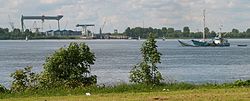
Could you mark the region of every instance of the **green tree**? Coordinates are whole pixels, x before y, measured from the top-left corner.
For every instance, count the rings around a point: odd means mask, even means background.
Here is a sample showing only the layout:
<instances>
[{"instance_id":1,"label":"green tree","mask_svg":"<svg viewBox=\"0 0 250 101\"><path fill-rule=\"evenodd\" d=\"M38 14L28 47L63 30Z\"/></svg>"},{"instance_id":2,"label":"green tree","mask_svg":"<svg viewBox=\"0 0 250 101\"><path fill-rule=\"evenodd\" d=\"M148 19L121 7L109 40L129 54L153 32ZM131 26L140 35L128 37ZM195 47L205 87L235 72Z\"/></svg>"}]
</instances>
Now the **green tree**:
<instances>
[{"instance_id":1,"label":"green tree","mask_svg":"<svg viewBox=\"0 0 250 101\"><path fill-rule=\"evenodd\" d=\"M246 31L246 33L245 33L247 38L250 38L250 29L249 27Z\"/></svg>"},{"instance_id":2,"label":"green tree","mask_svg":"<svg viewBox=\"0 0 250 101\"><path fill-rule=\"evenodd\" d=\"M167 31L168 34L176 32L175 31L175 29L173 28L168 28Z\"/></svg>"},{"instance_id":3,"label":"green tree","mask_svg":"<svg viewBox=\"0 0 250 101\"><path fill-rule=\"evenodd\" d=\"M56 86L60 86L64 84L69 87L86 86L94 84L96 84L97 80L95 75L91 75L90 72L90 66L94 64L95 59L95 55L85 43L82 43L78 44L74 42L72 42L68 47L59 49L60 50L56 51L53 55L46 59L46 63L44 65L44 71L42 74L42 80L41 84L45 86L52 86L50 85Z\"/></svg>"},{"instance_id":4,"label":"green tree","mask_svg":"<svg viewBox=\"0 0 250 101\"><path fill-rule=\"evenodd\" d=\"M153 84L159 84L161 80L163 80L161 73L158 71L158 67L155 65L158 63L160 63L160 59L161 53L157 51L157 47L154 35L151 33L150 33L148 38L143 44L141 48L141 54L142 52L143 59L140 64L135 65L131 71L130 72L130 82L138 83Z\"/></svg>"},{"instance_id":5,"label":"green tree","mask_svg":"<svg viewBox=\"0 0 250 101\"><path fill-rule=\"evenodd\" d=\"M132 34L130 27L129 27L125 30L124 34L128 36L131 36L131 32Z\"/></svg>"},{"instance_id":6,"label":"green tree","mask_svg":"<svg viewBox=\"0 0 250 101\"><path fill-rule=\"evenodd\" d=\"M167 28L166 27L162 27L162 32L164 36L165 38L167 34Z\"/></svg>"},{"instance_id":7,"label":"green tree","mask_svg":"<svg viewBox=\"0 0 250 101\"><path fill-rule=\"evenodd\" d=\"M232 33L237 34L239 33L239 30L234 28L233 30L232 28Z\"/></svg>"},{"instance_id":8,"label":"green tree","mask_svg":"<svg viewBox=\"0 0 250 101\"><path fill-rule=\"evenodd\" d=\"M249 27L246 31L246 33L250 33L250 29Z\"/></svg>"},{"instance_id":9,"label":"green tree","mask_svg":"<svg viewBox=\"0 0 250 101\"><path fill-rule=\"evenodd\" d=\"M209 28L207 27L205 27L204 30L205 30L205 34L209 34L210 32Z\"/></svg>"},{"instance_id":10,"label":"green tree","mask_svg":"<svg viewBox=\"0 0 250 101\"><path fill-rule=\"evenodd\" d=\"M183 37L188 37L190 33L190 31L189 26L188 28L187 26L183 28Z\"/></svg>"},{"instance_id":11,"label":"green tree","mask_svg":"<svg viewBox=\"0 0 250 101\"><path fill-rule=\"evenodd\" d=\"M208 34L208 38L212 38L216 37L216 32L215 31L211 31L211 32L212 33Z\"/></svg>"}]
</instances>

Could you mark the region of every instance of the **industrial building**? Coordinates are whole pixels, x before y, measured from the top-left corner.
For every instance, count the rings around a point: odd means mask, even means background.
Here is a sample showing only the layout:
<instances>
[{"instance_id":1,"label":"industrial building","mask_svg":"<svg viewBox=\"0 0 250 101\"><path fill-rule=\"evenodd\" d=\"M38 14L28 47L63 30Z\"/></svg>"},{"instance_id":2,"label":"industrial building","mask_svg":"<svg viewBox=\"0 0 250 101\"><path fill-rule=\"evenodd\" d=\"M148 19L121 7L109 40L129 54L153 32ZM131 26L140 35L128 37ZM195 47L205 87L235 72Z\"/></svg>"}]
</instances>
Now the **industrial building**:
<instances>
[{"instance_id":1,"label":"industrial building","mask_svg":"<svg viewBox=\"0 0 250 101\"><path fill-rule=\"evenodd\" d=\"M82 34L82 32L80 31L64 30L54 30L56 31L52 30L48 30L50 31L46 31L45 34L47 36L81 36Z\"/></svg>"}]
</instances>

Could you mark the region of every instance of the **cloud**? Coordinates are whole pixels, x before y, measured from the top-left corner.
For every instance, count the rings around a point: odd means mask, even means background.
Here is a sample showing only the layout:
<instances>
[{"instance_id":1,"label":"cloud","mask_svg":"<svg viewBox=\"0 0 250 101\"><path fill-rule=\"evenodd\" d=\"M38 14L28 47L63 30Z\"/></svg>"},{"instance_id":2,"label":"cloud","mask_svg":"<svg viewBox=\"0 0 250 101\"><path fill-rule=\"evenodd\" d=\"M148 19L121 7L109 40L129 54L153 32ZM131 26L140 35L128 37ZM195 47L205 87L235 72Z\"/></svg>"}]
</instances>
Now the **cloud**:
<instances>
[{"instance_id":1,"label":"cloud","mask_svg":"<svg viewBox=\"0 0 250 101\"><path fill-rule=\"evenodd\" d=\"M104 22L106 20L107 23L105 27L105 31L110 32L114 29L118 29L121 33L129 26L134 27L139 26L143 27L143 21L145 27L156 27L160 28L164 26L169 27L174 27L177 29L181 29L185 26L190 26L191 30L195 31L198 29L202 30L202 13L203 9L206 9L207 21L207 26L212 30L218 31L219 25L224 24L224 31L229 31L233 28L238 28L241 30L245 30L249 27L250 23L246 22L250 19L250 15L248 12L250 8L250 1L244 0L7 0L3 1L0 1L0 18L4 20L0 24L0 25L4 27L8 27L8 15L12 15L11 16L17 27L19 27L20 19L20 15L55 15L62 14L65 16L61 21L61 26L67 27L67 29L75 29L76 24L92 23L97 25L93 29L97 32ZM56 29L56 23L52 21L46 21L45 28L49 29L49 26L53 26L54 29ZM32 21L26 21L27 27L32 27Z\"/></svg>"},{"instance_id":2,"label":"cloud","mask_svg":"<svg viewBox=\"0 0 250 101\"><path fill-rule=\"evenodd\" d=\"M59 0L40 0L40 3L49 4L57 3Z\"/></svg>"}]
</instances>

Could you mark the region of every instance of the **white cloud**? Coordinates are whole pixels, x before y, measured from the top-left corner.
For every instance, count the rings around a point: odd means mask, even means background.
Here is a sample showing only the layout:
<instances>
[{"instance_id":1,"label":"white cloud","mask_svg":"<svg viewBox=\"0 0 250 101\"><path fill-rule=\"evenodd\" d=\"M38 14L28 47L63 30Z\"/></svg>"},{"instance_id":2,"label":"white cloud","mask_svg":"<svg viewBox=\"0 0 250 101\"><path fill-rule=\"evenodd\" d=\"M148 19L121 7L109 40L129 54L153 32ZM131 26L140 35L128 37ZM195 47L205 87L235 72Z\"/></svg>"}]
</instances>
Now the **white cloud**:
<instances>
[{"instance_id":1,"label":"white cloud","mask_svg":"<svg viewBox=\"0 0 250 101\"><path fill-rule=\"evenodd\" d=\"M230 6L230 8L234 6L234 1L229 1L228 6L229 8Z\"/></svg>"},{"instance_id":2,"label":"white cloud","mask_svg":"<svg viewBox=\"0 0 250 101\"><path fill-rule=\"evenodd\" d=\"M40 3L49 4L57 3L59 0L40 0Z\"/></svg>"}]
</instances>

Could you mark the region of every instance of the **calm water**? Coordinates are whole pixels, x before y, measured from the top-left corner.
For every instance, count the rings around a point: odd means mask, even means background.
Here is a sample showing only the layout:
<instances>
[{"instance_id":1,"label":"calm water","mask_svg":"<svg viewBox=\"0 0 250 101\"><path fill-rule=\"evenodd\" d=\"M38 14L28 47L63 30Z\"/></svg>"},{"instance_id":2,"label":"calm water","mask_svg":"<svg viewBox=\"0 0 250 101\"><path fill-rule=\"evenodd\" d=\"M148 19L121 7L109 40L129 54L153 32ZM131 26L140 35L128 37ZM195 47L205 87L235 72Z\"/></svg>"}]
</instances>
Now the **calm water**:
<instances>
[{"instance_id":1,"label":"calm water","mask_svg":"<svg viewBox=\"0 0 250 101\"><path fill-rule=\"evenodd\" d=\"M0 83L9 86L11 81L9 75L17 69L20 69L26 66L34 66L34 71L38 72L42 70L42 66L44 62L46 57L53 53L55 50L68 45L71 41L80 42L86 42L92 49L96 56L96 60L95 65L92 66L92 73L98 76L98 84L113 84L121 82L128 82L128 78L129 72L132 66L140 61L141 57L139 48L140 48L143 41L131 40L70 40L31 40L27 42L22 40L12 41L14 40L5 40L0 42ZM162 54L162 64L159 65L159 68L165 78L166 79L189 82L198 83L216 82L217 83L226 82L230 82L239 79L250 79L250 40L238 40L229 40L231 44L231 47L183 47L179 46L177 40L158 41L159 50ZM248 47L238 47L237 44L248 44ZM189 41L188 39L183 41Z\"/></svg>"}]
</instances>

